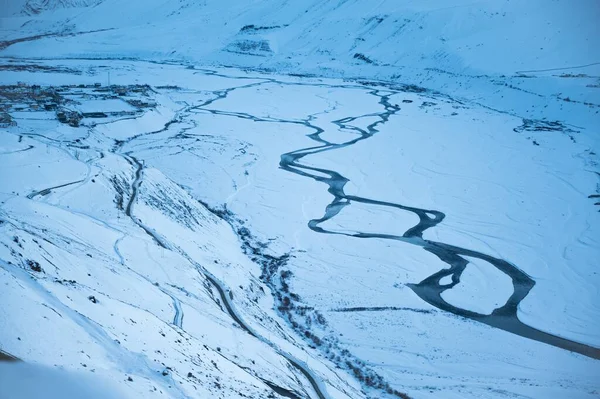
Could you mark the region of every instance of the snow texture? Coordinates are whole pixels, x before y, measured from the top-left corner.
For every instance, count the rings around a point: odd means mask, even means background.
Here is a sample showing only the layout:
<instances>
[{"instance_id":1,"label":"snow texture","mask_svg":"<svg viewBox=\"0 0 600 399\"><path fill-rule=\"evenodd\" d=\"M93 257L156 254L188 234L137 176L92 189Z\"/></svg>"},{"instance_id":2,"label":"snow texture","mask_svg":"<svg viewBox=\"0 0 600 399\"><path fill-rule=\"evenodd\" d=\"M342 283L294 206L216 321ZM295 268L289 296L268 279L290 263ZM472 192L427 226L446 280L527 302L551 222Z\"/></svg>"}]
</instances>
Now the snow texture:
<instances>
[{"instance_id":1,"label":"snow texture","mask_svg":"<svg viewBox=\"0 0 600 399\"><path fill-rule=\"evenodd\" d=\"M600 8L595 1L481 1L283 2L115 0L80 1L18 0L0 6L0 361L18 357L25 363L0 363L0 383L23 397L37 393L18 389L32 381L63 380L75 390L105 386L120 397L277 398L596 398L600 390L600 275L599 88Z\"/></svg>"}]
</instances>

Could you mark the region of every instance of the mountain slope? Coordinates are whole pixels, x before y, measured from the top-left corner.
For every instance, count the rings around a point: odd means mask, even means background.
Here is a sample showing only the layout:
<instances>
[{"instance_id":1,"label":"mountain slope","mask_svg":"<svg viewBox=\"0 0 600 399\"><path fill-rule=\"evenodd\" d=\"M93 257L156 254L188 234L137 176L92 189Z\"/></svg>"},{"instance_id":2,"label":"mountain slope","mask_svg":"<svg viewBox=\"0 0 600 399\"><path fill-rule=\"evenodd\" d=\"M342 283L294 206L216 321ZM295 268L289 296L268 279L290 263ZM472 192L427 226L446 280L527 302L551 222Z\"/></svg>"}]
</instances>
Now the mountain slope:
<instances>
[{"instance_id":1,"label":"mountain slope","mask_svg":"<svg viewBox=\"0 0 600 399\"><path fill-rule=\"evenodd\" d=\"M18 0L0 11L0 350L28 362L99 377L130 397L450 398L551 397L594 398L599 391L600 311L598 296L599 221L600 65L597 58L599 6L593 1L358 1L217 1Z\"/></svg>"},{"instance_id":2,"label":"mountain slope","mask_svg":"<svg viewBox=\"0 0 600 399\"><path fill-rule=\"evenodd\" d=\"M58 15L53 10L59 7L96 5L97 1L43 2L35 6L42 13L38 16L18 18L24 22L35 22L35 33L40 33L41 24L47 24L45 33L58 32L64 28L64 21L52 22L57 18L67 18L72 29L83 32L101 29L112 29L109 33L98 34L69 41L68 45L58 45L52 50L67 56L90 54L100 55L154 57L196 60L208 58L214 62L234 63L241 66L320 68L344 70L350 65L366 74L390 73L389 68L397 68L395 74L403 74L402 68L434 68L456 73L479 74L512 74L518 71L577 66L596 62L592 50L598 47L598 26L594 23L600 16L600 9L594 1L578 2L576 6L562 0L521 2L503 1L443 1L409 2L383 1L371 6L359 1L321 2L315 1L293 2L267 0L247 5L237 1L213 2L180 1L176 2L104 0L97 6ZM26 25L3 33L7 39L33 32ZM22 57L28 48L15 48ZM109 45L118 37L119 47ZM22 7L34 7L30 1Z\"/></svg>"},{"instance_id":3,"label":"mountain slope","mask_svg":"<svg viewBox=\"0 0 600 399\"><path fill-rule=\"evenodd\" d=\"M0 213L2 292L2 346L27 361L79 370L89 370L111 381L127 396L143 395L181 397L313 397L315 389L302 373L306 370L294 359L308 356L286 329L279 326L269 313L273 305L268 290L258 279L259 270L241 250L237 237L228 225L155 169L146 169L132 157L102 150L102 140L95 149L79 148L74 155L42 137L3 136L3 201ZM355 391L322 364L317 378L340 386L342 390ZM88 130L58 128L64 133L61 142ZM26 167L36 171L42 164L47 174L26 173ZM231 287L219 285L226 280ZM236 312L234 320L228 312Z\"/></svg>"}]
</instances>

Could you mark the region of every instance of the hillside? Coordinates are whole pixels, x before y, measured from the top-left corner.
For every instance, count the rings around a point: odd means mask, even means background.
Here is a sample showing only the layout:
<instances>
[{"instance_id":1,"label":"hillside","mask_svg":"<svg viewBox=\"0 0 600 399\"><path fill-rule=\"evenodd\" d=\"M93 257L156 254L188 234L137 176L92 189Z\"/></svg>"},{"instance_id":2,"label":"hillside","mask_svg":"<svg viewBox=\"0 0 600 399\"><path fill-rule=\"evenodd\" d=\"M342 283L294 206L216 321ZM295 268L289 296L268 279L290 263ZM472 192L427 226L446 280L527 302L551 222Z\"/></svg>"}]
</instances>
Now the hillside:
<instances>
[{"instance_id":1,"label":"hillside","mask_svg":"<svg viewBox=\"0 0 600 399\"><path fill-rule=\"evenodd\" d=\"M229 398L596 398L600 389L600 309L597 262L600 257L600 134L600 8L595 0L471 1L316 1L14 0L0 8L0 345L0 385L13 388L15 397L33 396L15 376L39 373L39 390L56 378L97 391L104 385L118 397ZM3 361L13 356L23 361L12 368Z\"/></svg>"}]
</instances>

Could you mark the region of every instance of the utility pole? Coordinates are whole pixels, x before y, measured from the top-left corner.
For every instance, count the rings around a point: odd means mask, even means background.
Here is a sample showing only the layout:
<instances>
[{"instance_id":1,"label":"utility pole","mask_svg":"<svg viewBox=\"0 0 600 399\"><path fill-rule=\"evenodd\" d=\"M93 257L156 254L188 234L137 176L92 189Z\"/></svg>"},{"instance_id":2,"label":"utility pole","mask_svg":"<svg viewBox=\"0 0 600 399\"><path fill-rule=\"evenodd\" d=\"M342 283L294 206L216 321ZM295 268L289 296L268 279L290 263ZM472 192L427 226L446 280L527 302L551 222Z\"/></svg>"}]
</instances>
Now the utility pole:
<instances>
[{"instance_id":1,"label":"utility pole","mask_svg":"<svg viewBox=\"0 0 600 399\"><path fill-rule=\"evenodd\" d=\"M110 71L108 71L108 86L112 85L110 83Z\"/></svg>"}]
</instances>

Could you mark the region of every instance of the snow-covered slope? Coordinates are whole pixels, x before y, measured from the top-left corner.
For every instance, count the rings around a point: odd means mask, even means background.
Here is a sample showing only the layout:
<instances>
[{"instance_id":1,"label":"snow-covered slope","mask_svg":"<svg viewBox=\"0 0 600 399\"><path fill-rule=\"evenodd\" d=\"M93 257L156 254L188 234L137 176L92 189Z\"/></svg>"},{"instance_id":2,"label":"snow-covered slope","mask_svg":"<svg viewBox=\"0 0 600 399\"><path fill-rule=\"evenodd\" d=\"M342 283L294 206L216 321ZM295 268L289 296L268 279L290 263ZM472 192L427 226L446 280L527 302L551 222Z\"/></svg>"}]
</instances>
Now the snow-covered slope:
<instances>
[{"instance_id":1,"label":"snow-covered slope","mask_svg":"<svg viewBox=\"0 0 600 399\"><path fill-rule=\"evenodd\" d=\"M11 112L19 121L16 130L2 131L2 161L1 258L2 348L24 360L97 374L119 386L125 396L212 397L320 397L322 391L337 397L357 396L358 386L308 350L289 329L276 320L269 288L259 281L261 270L241 250L239 241L230 226L156 169L148 168L130 154L119 151L108 131L103 134L88 126L74 127L59 124L50 113L27 107L26 112ZM128 124L127 134L134 137L148 133L147 123L142 116L139 123ZM100 92L95 108L110 113L116 106ZM172 102L162 101L158 112L173 117ZM86 91L73 87L65 97L81 99ZM116 121L108 125L119 132L126 127Z\"/></svg>"},{"instance_id":2,"label":"snow-covered slope","mask_svg":"<svg viewBox=\"0 0 600 399\"><path fill-rule=\"evenodd\" d=\"M591 398L598 396L600 338L597 260L600 256L599 184L600 68L598 51L600 8L595 1L328 1L34 1L14 0L0 11L0 350L26 361L94 376L127 397L457 398L544 397Z\"/></svg>"},{"instance_id":3,"label":"snow-covered slope","mask_svg":"<svg viewBox=\"0 0 600 399\"><path fill-rule=\"evenodd\" d=\"M87 7L99 4L103 0L27 0L25 4L20 8L21 12L31 15L34 14L40 14L41 12L63 8L72 8Z\"/></svg>"},{"instance_id":4,"label":"snow-covered slope","mask_svg":"<svg viewBox=\"0 0 600 399\"><path fill-rule=\"evenodd\" d=\"M564 0L516 2L507 0L497 1L438 0L420 1L382 1L372 4L357 0L333 2L268 0L248 3L233 0L223 1L182 1L136 0L125 2L115 0L93 1L29 1L22 5L21 9L34 8L44 12L33 19L28 16L21 17L22 22L33 21L36 25L33 31L25 25L5 34L9 39L39 33L40 23L46 23L46 33L58 33L64 29L63 21L55 22L57 8L101 4L84 10L79 9L69 14L68 21L73 30L81 32L109 28L110 32L71 39L61 45L49 47L43 42L31 49L17 47L11 51L21 54L52 48L53 55L136 56L200 60L206 57L216 62L270 66L286 66L304 69L324 68L345 69L351 64L364 65L363 71L394 68L396 74L403 74L403 68L436 69L457 73L483 74L492 73L514 74L518 71L579 66L597 62L592 51L598 47L600 8L594 0L584 0L573 4ZM7 18L20 1L15 1L12 9L2 12ZM118 37L119 47L112 45Z\"/></svg>"}]
</instances>

